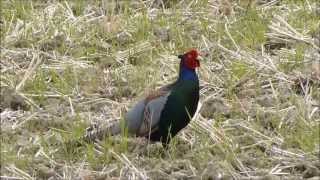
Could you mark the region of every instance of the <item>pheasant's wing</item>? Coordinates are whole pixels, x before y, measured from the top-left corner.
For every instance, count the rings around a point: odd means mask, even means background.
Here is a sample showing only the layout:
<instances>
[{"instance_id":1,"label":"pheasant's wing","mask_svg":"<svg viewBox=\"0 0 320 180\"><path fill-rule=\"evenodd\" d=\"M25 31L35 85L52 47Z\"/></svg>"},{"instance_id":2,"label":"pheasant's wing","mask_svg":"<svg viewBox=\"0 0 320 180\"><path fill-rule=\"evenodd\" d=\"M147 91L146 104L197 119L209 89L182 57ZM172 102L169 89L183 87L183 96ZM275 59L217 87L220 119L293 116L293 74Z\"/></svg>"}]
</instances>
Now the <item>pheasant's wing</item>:
<instances>
[{"instance_id":1,"label":"pheasant's wing","mask_svg":"<svg viewBox=\"0 0 320 180\"><path fill-rule=\"evenodd\" d=\"M152 132L157 129L160 118L161 113L164 108L167 101L168 95L169 97L170 92L165 92L163 91L161 95L157 96L153 96L151 99L150 95L146 100L148 100L148 102L145 107L143 113L143 120L139 128L137 135L142 136L147 136L151 134L151 132Z\"/></svg>"},{"instance_id":2,"label":"pheasant's wing","mask_svg":"<svg viewBox=\"0 0 320 180\"><path fill-rule=\"evenodd\" d=\"M149 132L156 126L159 121L161 112L166 102L166 100L170 92L170 88L166 87L165 87L151 93L144 99L138 102L126 115L125 120L126 126L128 129L129 133L135 134L139 136L143 136L148 135Z\"/></svg>"}]
</instances>

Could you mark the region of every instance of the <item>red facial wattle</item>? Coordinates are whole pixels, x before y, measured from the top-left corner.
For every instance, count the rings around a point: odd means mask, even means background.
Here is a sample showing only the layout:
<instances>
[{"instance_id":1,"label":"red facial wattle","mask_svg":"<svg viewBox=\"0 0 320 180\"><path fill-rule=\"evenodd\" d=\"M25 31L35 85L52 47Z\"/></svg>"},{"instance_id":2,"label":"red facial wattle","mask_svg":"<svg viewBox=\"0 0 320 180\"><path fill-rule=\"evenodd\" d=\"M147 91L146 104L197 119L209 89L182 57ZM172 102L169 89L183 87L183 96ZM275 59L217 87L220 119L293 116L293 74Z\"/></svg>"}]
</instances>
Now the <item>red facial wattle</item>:
<instances>
[{"instance_id":1,"label":"red facial wattle","mask_svg":"<svg viewBox=\"0 0 320 180\"><path fill-rule=\"evenodd\" d=\"M198 54L199 53L195 50L192 50L188 52L184 55L186 55L184 61L184 65L190 69L194 69L198 67L200 67L200 63L198 59L197 60Z\"/></svg>"},{"instance_id":2,"label":"red facial wattle","mask_svg":"<svg viewBox=\"0 0 320 180\"><path fill-rule=\"evenodd\" d=\"M186 59L184 63L184 65L190 69L194 69L200 66L200 64L199 60L195 59Z\"/></svg>"}]
</instances>

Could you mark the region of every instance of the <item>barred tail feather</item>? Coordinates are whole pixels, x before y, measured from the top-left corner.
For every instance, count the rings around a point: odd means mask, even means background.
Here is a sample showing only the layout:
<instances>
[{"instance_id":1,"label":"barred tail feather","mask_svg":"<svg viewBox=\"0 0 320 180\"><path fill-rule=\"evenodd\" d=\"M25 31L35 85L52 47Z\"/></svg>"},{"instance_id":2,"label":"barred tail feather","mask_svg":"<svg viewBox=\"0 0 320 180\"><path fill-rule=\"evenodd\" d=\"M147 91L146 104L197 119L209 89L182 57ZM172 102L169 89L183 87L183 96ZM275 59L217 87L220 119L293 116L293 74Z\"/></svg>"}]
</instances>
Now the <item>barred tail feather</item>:
<instances>
[{"instance_id":1,"label":"barred tail feather","mask_svg":"<svg viewBox=\"0 0 320 180\"><path fill-rule=\"evenodd\" d=\"M102 139L107 136L113 136L121 133L121 125L120 121L116 121L111 124L109 124L97 127L92 130L88 130L84 136L82 138L83 141L87 142L91 142L97 139L101 140Z\"/></svg>"},{"instance_id":2,"label":"barred tail feather","mask_svg":"<svg viewBox=\"0 0 320 180\"><path fill-rule=\"evenodd\" d=\"M116 122L109 123L105 125L91 127L86 129L86 134L77 139L73 139L64 143L68 146L73 147L77 147L83 145L82 143L84 142L89 143L96 141L98 139L100 140L107 136L113 136L121 133L121 125L120 121L114 121Z\"/></svg>"}]
</instances>

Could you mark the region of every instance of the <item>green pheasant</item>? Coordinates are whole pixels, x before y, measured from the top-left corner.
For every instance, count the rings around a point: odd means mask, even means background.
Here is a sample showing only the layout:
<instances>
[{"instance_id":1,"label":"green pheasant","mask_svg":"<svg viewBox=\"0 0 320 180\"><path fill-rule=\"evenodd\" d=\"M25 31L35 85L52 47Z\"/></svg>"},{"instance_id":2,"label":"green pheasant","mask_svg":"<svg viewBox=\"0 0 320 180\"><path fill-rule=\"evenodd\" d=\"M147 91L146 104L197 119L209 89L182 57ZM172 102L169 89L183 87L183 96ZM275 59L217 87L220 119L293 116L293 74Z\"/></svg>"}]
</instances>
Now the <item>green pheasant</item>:
<instances>
[{"instance_id":1,"label":"green pheasant","mask_svg":"<svg viewBox=\"0 0 320 180\"><path fill-rule=\"evenodd\" d=\"M141 137L145 137L153 141L160 141L165 146L169 143L172 138L182 129L187 126L197 109L199 98L199 80L195 69L200 66L198 58L198 53L196 50L192 50L182 55L179 55L180 61L179 75L176 81L157 90L148 96L136 103L127 113L124 119L124 124L129 133ZM121 133L121 125L120 121L117 121L107 127L98 128L91 131L87 131L87 133L82 139L88 142L93 141L96 139L101 139L108 135L116 135Z\"/></svg>"}]
</instances>

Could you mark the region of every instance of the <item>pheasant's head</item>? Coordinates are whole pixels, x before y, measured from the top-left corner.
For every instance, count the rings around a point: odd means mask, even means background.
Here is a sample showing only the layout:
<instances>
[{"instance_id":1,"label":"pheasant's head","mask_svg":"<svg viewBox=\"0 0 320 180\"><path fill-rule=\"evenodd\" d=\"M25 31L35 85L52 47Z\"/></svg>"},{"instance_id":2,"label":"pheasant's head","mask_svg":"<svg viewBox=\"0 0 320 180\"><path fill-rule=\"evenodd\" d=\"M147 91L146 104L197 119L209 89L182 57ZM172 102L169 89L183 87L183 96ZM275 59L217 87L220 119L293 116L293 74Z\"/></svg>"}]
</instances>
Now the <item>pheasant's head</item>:
<instances>
[{"instance_id":1,"label":"pheasant's head","mask_svg":"<svg viewBox=\"0 0 320 180\"><path fill-rule=\"evenodd\" d=\"M180 67L181 66L186 67L186 68L194 70L195 68L200 67L200 63L198 58L199 56L199 54L197 50L193 49L189 51L182 55L177 56L181 59Z\"/></svg>"}]
</instances>

